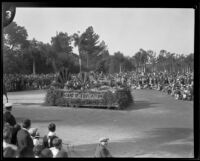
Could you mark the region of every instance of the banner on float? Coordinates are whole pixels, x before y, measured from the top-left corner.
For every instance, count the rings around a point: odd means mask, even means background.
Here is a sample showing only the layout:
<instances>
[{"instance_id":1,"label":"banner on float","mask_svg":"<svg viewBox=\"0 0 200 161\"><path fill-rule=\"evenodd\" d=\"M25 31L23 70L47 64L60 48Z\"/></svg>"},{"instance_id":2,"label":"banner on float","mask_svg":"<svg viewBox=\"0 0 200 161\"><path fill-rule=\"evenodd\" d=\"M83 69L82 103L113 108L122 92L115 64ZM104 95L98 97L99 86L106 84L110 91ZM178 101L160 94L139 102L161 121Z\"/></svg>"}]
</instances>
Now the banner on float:
<instances>
[{"instance_id":1,"label":"banner on float","mask_svg":"<svg viewBox=\"0 0 200 161\"><path fill-rule=\"evenodd\" d=\"M88 99L92 100L91 99L95 100L99 100L103 99L103 95L105 94L98 92L100 93L96 92L98 93L91 92L93 93L86 92L82 93L76 92L67 92L67 90L64 94L64 97L68 99Z\"/></svg>"}]
</instances>

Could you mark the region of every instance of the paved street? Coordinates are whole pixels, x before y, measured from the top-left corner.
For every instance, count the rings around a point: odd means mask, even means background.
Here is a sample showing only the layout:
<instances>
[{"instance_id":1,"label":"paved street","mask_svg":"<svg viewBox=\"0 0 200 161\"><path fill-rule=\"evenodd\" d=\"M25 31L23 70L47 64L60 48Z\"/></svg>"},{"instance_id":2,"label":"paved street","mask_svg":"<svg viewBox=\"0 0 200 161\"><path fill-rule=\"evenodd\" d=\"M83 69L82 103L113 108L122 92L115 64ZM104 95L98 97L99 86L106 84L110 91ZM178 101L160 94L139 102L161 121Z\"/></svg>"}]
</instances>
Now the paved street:
<instances>
[{"instance_id":1,"label":"paved street","mask_svg":"<svg viewBox=\"0 0 200 161\"><path fill-rule=\"evenodd\" d=\"M109 148L113 156L118 157L183 157L187 158L193 156L193 102L174 100L174 98L158 91L152 90L134 90L133 95L136 102L130 107L123 111L101 109L79 108L68 108L48 106L43 105L45 94L45 90L37 90L33 91L13 92L8 93L9 101L14 104L13 112L19 124L24 117L32 119L32 127L38 127L41 136L45 135L48 131L47 127L50 122L54 122L57 126L56 134L62 138L64 143L69 143L74 146L74 152L69 153L71 157L93 157L96 146L100 137L105 136L110 138Z\"/></svg>"}]
</instances>

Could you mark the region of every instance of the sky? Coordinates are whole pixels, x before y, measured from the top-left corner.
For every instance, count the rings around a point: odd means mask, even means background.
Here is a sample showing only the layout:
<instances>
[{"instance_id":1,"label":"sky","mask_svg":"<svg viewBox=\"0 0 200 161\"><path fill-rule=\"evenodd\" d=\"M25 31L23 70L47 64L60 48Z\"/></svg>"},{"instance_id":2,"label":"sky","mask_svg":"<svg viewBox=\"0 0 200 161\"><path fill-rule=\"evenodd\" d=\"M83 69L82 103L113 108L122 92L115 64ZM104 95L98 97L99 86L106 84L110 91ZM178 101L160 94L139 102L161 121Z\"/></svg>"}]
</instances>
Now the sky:
<instances>
[{"instance_id":1,"label":"sky","mask_svg":"<svg viewBox=\"0 0 200 161\"><path fill-rule=\"evenodd\" d=\"M141 48L145 50L152 50L159 54L159 51L163 49L173 53L182 54L186 55L194 52L194 9L168 8L17 8L14 20L19 26L24 26L28 33L28 39L32 39L34 38L45 43L50 43L52 37L56 35L56 32L65 32L70 35L79 31L83 33L89 26L93 26L94 32L100 36L100 40L104 40L111 55L115 52L120 51L126 56L133 56ZM77 53L76 47L73 52Z\"/></svg>"}]
</instances>

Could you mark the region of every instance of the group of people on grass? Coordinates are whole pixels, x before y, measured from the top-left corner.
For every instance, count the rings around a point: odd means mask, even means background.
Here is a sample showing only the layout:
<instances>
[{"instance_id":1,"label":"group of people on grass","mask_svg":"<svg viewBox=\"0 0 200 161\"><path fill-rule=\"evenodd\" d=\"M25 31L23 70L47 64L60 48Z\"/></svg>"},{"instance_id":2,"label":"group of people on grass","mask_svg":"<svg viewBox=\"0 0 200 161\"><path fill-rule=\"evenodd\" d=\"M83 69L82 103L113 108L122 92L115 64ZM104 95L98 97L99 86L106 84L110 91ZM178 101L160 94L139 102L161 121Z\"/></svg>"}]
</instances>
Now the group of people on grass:
<instances>
[{"instance_id":1,"label":"group of people on grass","mask_svg":"<svg viewBox=\"0 0 200 161\"><path fill-rule=\"evenodd\" d=\"M128 87L134 89L152 89L164 92L174 97L175 99L180 100L185 100L192 101L193 99L193 73L186 73L182 74L176 73L171 74L164 72L139 73L133 72L122 73L110 74L104 75L106 74L97 74L92 72L88 74L88 79L85 79L84 88L85 89L95 88L100 89L102 85L105 85L113 87ZM78 75L74 75L71 80L67 81L65 87L68 89L80 89L84 86L81 83L80 78L79 80Z\"/></svg>"},{"instance_id":2,"label":"group of people on grass","mask_svg":"<svg viewBox=\"0 0 200 161\"><path fill-rule=\"evenodd\" d=\"M128 72L124 73L106 74L101 73L89 72L87 75L87 77L81 78L81 74L71 74L70 80L67 80L64 88L69 89L77 90L78 89L86 89L97 88L97 90L103 85L114 87L119 87L123 86L132 88L133 89L153 89L161 91L166 93L174 97L175 99L193 101L193 73L177 73L155 72L144 73L140 72ZM58 74L54 74L26 75L22 75L4 75L4 83L7 91L14 91L28 89L44 89L48 88L52 83L56 81Z\"/></svg>"},{"instance_id":3,"label":"group of people on grass","mask_svg":"<svg viewBox=\"0 0 200 161\"><path fill-rule=\"evenodd\" d=\"M44 89L48 88L51 83L56 77L58 75L54 74L37 74L33 75L33 74L28 75L24 74L4 74L3 77L3 81L5 85L7 91L9 92L14 91L29 90L40 89Z\"/></svg>"},{"instance_id":4,"label":"group of people on grass","mask_svg":"<svg viewBox=\"0 0 200 161\"><path fill-rule=\"evenodd\" d=\"M42 137L41 137L39 131L38 133L38 128L33 128L31 125L31 120L29 119L24 119L21 124L21 125L17 123L15 118L12 113L12 105L11 103L7 103L3 106L5 106L5 111L3 117L3 157L6 158L66 158L70 157L69 155L69 151L68 151L64 149L62 139L57 135L56 130L56 125L53 123L49 123L48 128L48 133ZM108 140L110 139L103 137L105 138L100 138L99 143L97 147L95 152L94 157L112 157L112 156L107 148Z\"/></svg>"}]
</instances>

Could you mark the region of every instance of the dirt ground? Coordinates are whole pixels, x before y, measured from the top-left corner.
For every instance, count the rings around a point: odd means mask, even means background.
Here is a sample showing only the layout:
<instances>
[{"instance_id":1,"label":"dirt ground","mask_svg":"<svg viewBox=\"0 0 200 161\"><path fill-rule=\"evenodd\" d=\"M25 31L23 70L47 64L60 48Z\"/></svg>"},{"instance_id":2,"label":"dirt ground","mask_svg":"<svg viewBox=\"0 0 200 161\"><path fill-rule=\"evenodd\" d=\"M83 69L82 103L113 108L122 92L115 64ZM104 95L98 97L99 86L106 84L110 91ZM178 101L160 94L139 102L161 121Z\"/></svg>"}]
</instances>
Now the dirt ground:
<instances>
[{"instance_id":1,"label":"dirt ground","mask_svg":"<svg viewBox=\"0 0 200 161\"><path fill-rule=\"evenodd\" d=\"M155 90L133 90L134 101L136 102L127 109L122 111L101 109L83 108L67 108L52 106L44 106L43 104L46 92L45 90L36 90L32 91L12 92L8 93L9 101L13 103L13 113L16 119L20 124L22 119L27 118L31 119L32 123L32 127L38 127L41 137L48 133L48 124L53 121L57 127L56 133L63 140L65 149L67 149L66 143L70 145L69 153L70 157L93 157L99 138L103 136L111 138L108 146L111 153L114 157L125 157L148 158L192 158L194 149L193 136L193 102L176 100L170 96Z\"/></svg>"}]
</instances>

